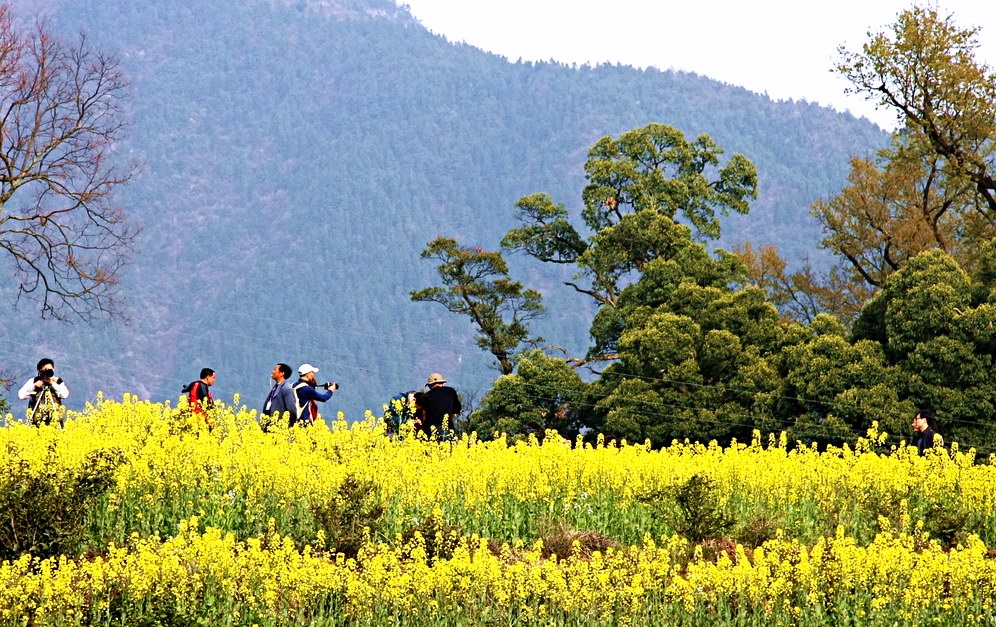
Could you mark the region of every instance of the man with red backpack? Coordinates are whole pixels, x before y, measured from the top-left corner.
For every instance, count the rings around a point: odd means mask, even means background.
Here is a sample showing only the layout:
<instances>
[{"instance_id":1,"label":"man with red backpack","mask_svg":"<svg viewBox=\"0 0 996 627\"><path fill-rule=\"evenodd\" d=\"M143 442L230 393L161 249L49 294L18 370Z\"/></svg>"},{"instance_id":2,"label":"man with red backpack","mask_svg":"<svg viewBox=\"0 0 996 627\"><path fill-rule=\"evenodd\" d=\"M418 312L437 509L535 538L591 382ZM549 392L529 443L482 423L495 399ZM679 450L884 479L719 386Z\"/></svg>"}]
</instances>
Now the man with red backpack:
<instances>
[{"instance_id":1,"label":"man with red backpack","mask_svg":"<svg viewBox=\"0 0 996 627\"><path fill-rule=\"evenodd\" d=\"M213 397L210 390L210 386L216 382L217 375L213 369L209 368L202 368L200 372L200 379L192 382L184 386L181 391L185 394L190 408L195 415L206 416L206 410L213 407Z\"/></svg>"}]
</instances>

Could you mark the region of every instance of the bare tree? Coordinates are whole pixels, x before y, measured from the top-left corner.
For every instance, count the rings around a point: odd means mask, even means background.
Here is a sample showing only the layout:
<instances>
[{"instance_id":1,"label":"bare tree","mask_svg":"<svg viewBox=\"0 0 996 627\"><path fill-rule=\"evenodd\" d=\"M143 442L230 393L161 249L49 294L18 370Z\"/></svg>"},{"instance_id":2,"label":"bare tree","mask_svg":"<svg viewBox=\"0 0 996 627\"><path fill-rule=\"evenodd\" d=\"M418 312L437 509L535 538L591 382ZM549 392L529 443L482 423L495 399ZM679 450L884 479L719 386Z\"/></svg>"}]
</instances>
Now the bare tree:
<instances>
[{"instance_id":1,"label":"bare tree","mask_svg":"<svg viewBox=\"0 0 996 627\"><path fill-rule=\"evenodd\" d=\"M84 34L71 44L52 36L40 22L31 29L17 30L9 5L0 5L0 250L8 252L18 284L17 301L26 296L39 301L42 317L90 320L119 313L116 291L120 269L126 263L136 231L126 225L123 210L112 202L112 193L134 175L134 164L121 165L114 153L124 127L121 104L128 84L116 58L89 45Z\"/></svg>"}]
</instances>

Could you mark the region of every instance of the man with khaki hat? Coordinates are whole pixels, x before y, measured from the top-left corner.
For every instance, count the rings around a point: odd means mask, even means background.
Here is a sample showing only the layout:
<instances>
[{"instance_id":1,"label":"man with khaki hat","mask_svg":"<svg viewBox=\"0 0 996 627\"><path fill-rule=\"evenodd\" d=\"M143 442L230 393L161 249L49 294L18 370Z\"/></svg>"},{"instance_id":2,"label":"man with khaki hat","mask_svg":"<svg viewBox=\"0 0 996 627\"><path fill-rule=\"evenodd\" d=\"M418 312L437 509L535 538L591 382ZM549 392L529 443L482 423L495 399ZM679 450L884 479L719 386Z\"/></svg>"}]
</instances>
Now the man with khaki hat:
<instances>
[{"instance_id":1,"label":"man with khaki hat","mask_svg":"<svg viewBox=\"0 0 996 627\"><path fill-rule=\"evenodd\" d=\"M424 411L424 417L420 426L420 431L430 438L441 440L445 440L454 427L454 421L463 409L457 393L453 388L446 385L447 381L440 373L431 373L427 380L428 391L420 398L420 404Z\"/></svg>"}]
</instances>

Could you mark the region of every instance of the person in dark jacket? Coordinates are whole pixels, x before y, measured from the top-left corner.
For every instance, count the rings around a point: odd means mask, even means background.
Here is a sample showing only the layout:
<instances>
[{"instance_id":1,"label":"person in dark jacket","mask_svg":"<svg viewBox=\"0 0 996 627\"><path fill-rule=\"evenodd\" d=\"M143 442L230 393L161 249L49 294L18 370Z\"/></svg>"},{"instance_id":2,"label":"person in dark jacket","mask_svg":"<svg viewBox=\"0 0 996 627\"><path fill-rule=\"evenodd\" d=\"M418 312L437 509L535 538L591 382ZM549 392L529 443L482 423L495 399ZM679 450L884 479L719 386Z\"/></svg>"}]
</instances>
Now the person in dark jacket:
<instances>
[{"instance_id":1,"label":"person in dark jacket","mask_svg":"<svg viewBox=\"0 0 996 627\"><path fill-rule=\"evenodd\" d=\"M298 373L300 378L293 386L296 396L296 402L298 409L296 413L296 418L292 417L290 425L299 424L303 426L311 426L319 417L317 402L324 402L330 399L334 392L338 390L338 384L333 382L323 383L324 392L317 391L319 386L315 374L320 370L310 364L306 363L299 366Z\"/></svg>"},{"instance_id":2,"label":"person in dark jacket","mask_svg":"<svg viewBox=\"0 0 996 627\"><path fill-rule=\"evenodd\" d=\"M428 378L427 383L428 391L419 399L419 403L424 413L419 430L428 437L443 440L453 431L455 420L462 410L461 402L456 392L453 388L446 385L446 380L440 373L432 373Z\"/></svg>"},{"instance_id":3,"label":"person in dark jacket","mask_svg":"<svg viewBox=\"0 0 996 627\"><path fill-rule=\"evenodd\" d=\"M264 403L262 414L272 419L261 421L265 430L283 416L286 411L290 416L289 424L297 421L297 406L293 384L290 380L293 371L286 363L278 363L270 374L274 383Z\"/></svg>"},{"instance_id":4,"label":"person in dark jacket","mask_svg":"<svg viewBox=\"0 0 996 627\"><path fill-rule=\"evenodd\" d=\"M385 425L387 435L395 436L400 433L402 425L409 422L413 423L419 418L418 414L419 408L415 402L416 390L402 391L392 396L387 405L383 418Z\"/></svg>"},{"instance_id":5,"label":"person in dark jacket","mask_svg":"<svg viewBox=\"0 0 996 627\"><path fill-rule=\"evenodd\" d=\"M943 439L938 432L939 428L936 419L932 410L928 409L921 409L916 415L912 422L912 427L914 431L914 441L920 455L924 454L925 450L936 447L944 447Z\"/></svg>"}]
</instances>

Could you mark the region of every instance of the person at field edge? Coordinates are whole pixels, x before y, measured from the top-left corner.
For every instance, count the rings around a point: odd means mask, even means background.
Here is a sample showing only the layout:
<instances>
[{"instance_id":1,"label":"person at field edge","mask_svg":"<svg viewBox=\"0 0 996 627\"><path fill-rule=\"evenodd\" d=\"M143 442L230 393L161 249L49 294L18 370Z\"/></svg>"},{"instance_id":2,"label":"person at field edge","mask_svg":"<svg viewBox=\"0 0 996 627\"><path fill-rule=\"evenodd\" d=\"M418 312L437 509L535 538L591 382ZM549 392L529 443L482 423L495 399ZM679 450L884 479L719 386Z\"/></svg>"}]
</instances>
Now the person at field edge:
<instances>
[{"instance_id":1,"label":"person at field edge","mask_svg":"<svg viewBox=\"0 0 996 627\"><path fill-rule=\"evenodd\" d=\"M69 394L68 388L63 380L55 375L55 365L53 360L49 358L43 358L37 362L36 368L37 374L28 380L20 389L18 394L19 399L28 401L28 415L32 425L50 424L54 415L58 414L60 426L63 421L61 412L63 399L67 398ZM45 407L43 399L51 398L49 402L51 406ZM50 396L46 396L46 392L50 392Z\"/></svg>"},{"instance_id":2,"label":"person at field edge","mask_svg":"<svg viewBox=\"0 0 996 627\"><path fill-rule=\"evenodd\" d=\"M293 387L296 396L297 416L292 416L290 426L297 424L304 426L311 426L319 417L317 402L324 402L330 399L339 386L334 382L327 382L321 386L325 391L321 393L318 389L319 385L315 376L319 369L305 362L298 369L299 379Z\"/></svg>"},{"instance_id":3,"label":"person at field edge","mask_svg":"<svg viewBox=\"0 0 996 627\"><path fill-rule=\"evenodd\" d=\"M289 365L281 362L276 364L271 373L271 378L274 383L264 403L262 414L271 420L261 420L264 432L287 412L290 416L289 425L297 420L297 407L293 385L290 379L293 371Z\"/></svg>"},{"instance_id":4,"label":"person at field edge","mask_svg":"<svg viewBox=\"0 0 996 627\"><path fill-rule=\"evenodd\" d=\"M206 416L206 410L213 408L213 396L209 388L216 382L217 374L212 368L201 368L200 375L200 379L192 382L184 386L181 391L186 395L189 407L193 413L197 415Z\"/></svg>"},{"instance_id":5,"label":"person at field edge","mask_svg":"<svg viewBox=\"0 0 996 627\"><path fill-rule=\"evenodd\" d=\"M386 431L387 435L398 435L403 424L410 422L415 423L419 416L419 407L416 403L416 396L417 392L413 389L395 394L389 401L383 419L385 423Z\"/></svg>"},{"instance_id":6,"label":"person at field edge","mask_svg":"<svg viewBox=\"0 0 996 627\"><path fill-rule=\"evenodd\" d=\"M453 388L446 385L447 381L440 373L431 373L427 380L428 391L419 399L423 413L419 430L428 437L442 440L446 439L449 433L453 431L456 417L461 413L462 409L461 403L457 393Z\"/></svg>"},{"instance_id":7,"label":"person at field edge","mask_svg":"<svg viewBox=\"0 0 996 627\"><path fill-rule=\"evenodd\" d=\"M919 410L912 422L912 427L914 431L914 441L920 455L924 454L925 450L936 447L944 447L943 437L938 433L939 427L935 417L933 411L927 408Z\"/></svg>"}]
</instances>

